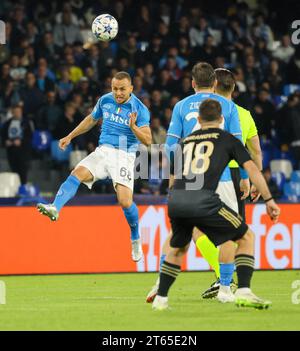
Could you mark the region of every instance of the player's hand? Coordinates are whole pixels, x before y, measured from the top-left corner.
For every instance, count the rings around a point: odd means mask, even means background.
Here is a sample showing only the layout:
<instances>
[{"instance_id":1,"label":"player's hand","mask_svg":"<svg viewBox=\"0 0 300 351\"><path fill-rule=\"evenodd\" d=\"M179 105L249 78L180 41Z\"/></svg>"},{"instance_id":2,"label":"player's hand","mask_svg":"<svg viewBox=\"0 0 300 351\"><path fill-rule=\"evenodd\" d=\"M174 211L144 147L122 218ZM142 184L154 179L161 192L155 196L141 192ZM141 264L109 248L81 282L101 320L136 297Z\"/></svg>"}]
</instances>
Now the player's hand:
<instances>
[{"instance_id":1,"label":"player's hand","mask_svg":"<svg viewBox=\"0 0 300 351\"><path fill-rule=\"evenodd\" d=\"M59 147L63 150L65 150L68 145L70 144L71 140L72 139L68 136L65 137L59 140Z\"/></svg>"},{"instance_id":2,"label":"player's hand","mask_svg":"<svg viewBox=\"0 0 300 351\"><path fill-rule=\"evenodd\" d=\"M133 112L130 114L129 125L131 129L134 129L136 127L138 126L136 126L137 116L137 112Z\"/></svg>"},{"instance_id":3,"label":"player's hand","mask_svg":"<svg viewBox=\"0 0 300 351\"><path fill-rule=\"evenodd\" d=\"M245 200L249 195L250 191L250 182L249 178L247 179L241 179L240 182L240 191L244 194L241 196L241 200Z\"/></svg>"},{"instance_id":4,"label":"player's hand","mask_svg":"<svg viewBox=\"0 0 300 351\"><path fill-rule=\"evenodd\" d=\"M276 204L274 200L271 200L266 203L267 212L272 221L275 223L277 222L280 214L280 209L277 204Z\"/></svg>"},{"instance_id":5,"label":"player's hand","mask_svg":"<svg viewBox=\"0 0 300 351\"><path fill-rule=\"evenodd\" d=\"M252 184L251 186L250 193L250 197L252 202L257 202L261 195L260 191L259 193L256 187Z\"/></svg>"}]
</instances>

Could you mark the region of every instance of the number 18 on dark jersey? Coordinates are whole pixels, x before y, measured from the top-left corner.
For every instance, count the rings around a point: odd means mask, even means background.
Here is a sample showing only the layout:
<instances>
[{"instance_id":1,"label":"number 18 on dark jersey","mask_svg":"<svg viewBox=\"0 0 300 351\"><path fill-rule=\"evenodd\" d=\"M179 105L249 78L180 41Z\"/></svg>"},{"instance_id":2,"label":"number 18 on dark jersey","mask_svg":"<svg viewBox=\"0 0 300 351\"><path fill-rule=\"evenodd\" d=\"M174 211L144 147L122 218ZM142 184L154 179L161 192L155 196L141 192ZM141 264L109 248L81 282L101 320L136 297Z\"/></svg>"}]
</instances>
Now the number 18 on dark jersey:
<instances>
[{"instance_id":1,"label":"number 18 on dark jersey","mask_svg":"<svg viewBox=\"0 0 300 351\"><path fill-rule=\"evenodd\" d=\"M173 212L173 215L183 217L187 216L190 217L202 215L205 210L207 215L211 211L215 212L221 206L221 202L218 196L215 192L222 174L225 168L232 159L236 160L241 167L246 162L251 159L248 152L239 140L226 131L216 128L210 128L203 130L198 130L183 139L178 146L171 164L171 174L173 174L175 179L173 188L170 193L169 204L169 211Z\"/></svg>"}]
</instances>

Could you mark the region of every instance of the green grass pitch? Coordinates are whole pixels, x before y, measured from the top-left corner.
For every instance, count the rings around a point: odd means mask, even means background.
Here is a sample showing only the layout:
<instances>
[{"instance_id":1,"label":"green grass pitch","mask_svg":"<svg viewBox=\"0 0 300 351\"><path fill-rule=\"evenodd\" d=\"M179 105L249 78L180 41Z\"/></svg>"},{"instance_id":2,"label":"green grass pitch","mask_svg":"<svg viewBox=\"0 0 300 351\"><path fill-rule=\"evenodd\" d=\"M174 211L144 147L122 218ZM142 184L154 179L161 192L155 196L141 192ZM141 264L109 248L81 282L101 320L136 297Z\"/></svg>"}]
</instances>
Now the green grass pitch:
<instances>
[{"instance_id":1,"label":"green grass pitch","mask_svg":"<svg viewBox=\"0 0 300 351\"><path fill-rule=\"evenodd\" d=\"M153 312L150 305L145 303L145 297L149 289L156 280L157 274L143 273L125 274L61 275L35 276L5 276L0 278L6 285L6 305L0 305L0 330L157 330L300 330L300 304L292 304L292 294L297 295L297 289L291 287L294 280L300 280L300 271L259 271L254 273L253 284L253 290L256 294L272 301L274 305L268 310L257 310L246 308L238 308L232 304L222 304L214 300L201 300L200 293L209 286L213 279L213 273L207 272L181 273L170 291L169 300L171 311ZM300 301L300 290L297 296Z\"/></svg>"}]
</instances>

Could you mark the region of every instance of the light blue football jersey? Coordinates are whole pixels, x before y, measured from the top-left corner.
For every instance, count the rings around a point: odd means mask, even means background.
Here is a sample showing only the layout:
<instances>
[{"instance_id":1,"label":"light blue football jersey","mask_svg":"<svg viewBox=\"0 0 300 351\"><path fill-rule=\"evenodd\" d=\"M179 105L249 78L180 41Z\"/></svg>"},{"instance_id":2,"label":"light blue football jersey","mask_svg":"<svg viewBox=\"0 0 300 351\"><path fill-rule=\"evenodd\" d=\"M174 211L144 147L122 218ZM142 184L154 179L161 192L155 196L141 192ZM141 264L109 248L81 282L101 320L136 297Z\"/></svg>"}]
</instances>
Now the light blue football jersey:
<instances>
[{"instance_id":1,"label":"light blue football jersey","mask_svg":"<svg viewBox=\"0 0 300 351\"><path fill-rule=\"evenodd\" d=\"M219 95L212 93L196 93L179 101L174 107L172 116L167 135L167 145L171 146L182 138L187 136L196 130L200 129L200 125L197 118L199 114L199 107L201 103L208 98L217 100L222 105L222 114L224 118L223 125L222 127L227 131L242 141L242 135L238 113L238 110L233 102ZM226 167L221 177L220 181L228 181L232 180L229 167ZM243 178L248 177L244 170Z\"/></svg>"},{"instance_id":2,"label":"light blue football jersey","mask_svg":"<svg viewBox=\"0 0 300 351\"><path fill-rule=\"evenodd\" d=\"M136 124L138 127L149 126L150 120L150 114L148 108L133 94L131 94L130 99L126 102L122 104L118 104L115 100L112 93L109 93L102 96L98 101L91 114L94 120L98 120L102 118L102 130L99 139L99 145L108 145L130 152L135 152L140 142L129 127L130 114L133 112L137 112L137 120Z\"/></svg>"}]
</instances>

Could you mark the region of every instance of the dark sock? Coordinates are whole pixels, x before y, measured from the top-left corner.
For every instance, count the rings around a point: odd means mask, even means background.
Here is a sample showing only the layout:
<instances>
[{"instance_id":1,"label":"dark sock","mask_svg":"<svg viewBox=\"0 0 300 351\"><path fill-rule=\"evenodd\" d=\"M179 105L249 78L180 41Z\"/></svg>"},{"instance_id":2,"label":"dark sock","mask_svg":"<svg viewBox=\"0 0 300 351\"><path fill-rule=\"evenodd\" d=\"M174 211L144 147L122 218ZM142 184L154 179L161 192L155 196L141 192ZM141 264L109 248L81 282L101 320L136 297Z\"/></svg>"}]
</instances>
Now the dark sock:
<instances>
[{"instance_id":1,"label":"dark sock","mask_svg":"<svg viewBox=\"0 0 300 351\"><path fill-rule=\"evenodd\" d=\"M250 288L250 285L254 269L254 264L255 260L253 256L244 254L240 254L240 255L235 256L235 261L236 271L238 279L238 288Z\"/></svg>"},{"instance_id":2,"label":"dark sock","mask_svg":"<svg viewBox=\"0 0 300 351\"><path fill-rule=\"evenodd\" d=\"M164 262L161 267L160 274L160 280L158 292L158 295L166 297L171 286L174 282L175 281L177 276L180 272L180 266L164 261Z\"/></svg>"}]
</instances>

